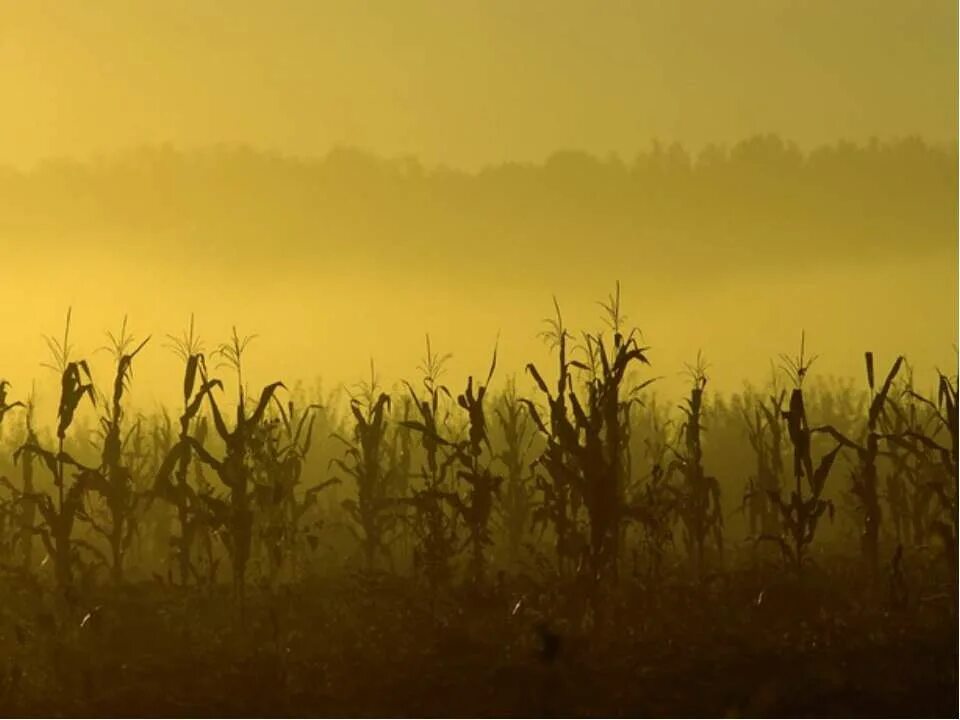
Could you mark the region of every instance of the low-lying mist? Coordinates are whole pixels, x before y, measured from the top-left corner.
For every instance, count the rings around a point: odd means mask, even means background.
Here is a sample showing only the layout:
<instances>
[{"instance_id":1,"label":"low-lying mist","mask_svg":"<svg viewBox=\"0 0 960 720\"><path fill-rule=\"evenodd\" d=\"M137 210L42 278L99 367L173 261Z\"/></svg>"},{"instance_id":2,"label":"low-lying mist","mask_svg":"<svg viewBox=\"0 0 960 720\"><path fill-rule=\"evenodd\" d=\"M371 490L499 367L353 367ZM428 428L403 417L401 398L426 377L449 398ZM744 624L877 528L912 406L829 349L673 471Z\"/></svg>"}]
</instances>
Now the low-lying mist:
<instances>
[{"instance_id":1,"label":"low-lying mist","mask_svg":"<svg viewBox=\"0 0 960 720\"><path fill-rule=\"evenodd\" d=\"M59 335L67 307L72 307L75 355L90 358L96 375L109 376L109 355L96 351L127 314L132 331L153 340L138 359L133 401L145 406L176 401L178 369L174 356L162 346L194 316L209 351L226 340L234 324L241 335L257 335L246 358L248 381L255 385L276 379L332 389L368 376L371 359L385 386L415 375L428 333L436 350L452 353L451 379L485 373L495 344L499 351L498 382L515 373L522 382L526 362L548 363L547 349L538 338L556 298L570 329L591 330L601 327L599 302L620 282L628 324L642 330L660 392L674 396L685 364L702 349L711 367L711 389L729 392L768 380L772 359L796 347L804 330L822 375L859 376L865 349L887 359L904 352L922 385L937 367L955 367L957 337L956 152L913 141L869 146L840 145L804 154L776 138L759 138L691 158L678 147L653 149L630 162L563 153L540 166L501 166L470 174L341 151L319 161L284 159L242 150L184 154L162 147L88 164L55 163L4 176L0 196L6 299L1 308L3 374L24 395L36 380L41 403L54 403L54 374L39 366L48 357L42 335Z\"/></svg>"}]
</instances>

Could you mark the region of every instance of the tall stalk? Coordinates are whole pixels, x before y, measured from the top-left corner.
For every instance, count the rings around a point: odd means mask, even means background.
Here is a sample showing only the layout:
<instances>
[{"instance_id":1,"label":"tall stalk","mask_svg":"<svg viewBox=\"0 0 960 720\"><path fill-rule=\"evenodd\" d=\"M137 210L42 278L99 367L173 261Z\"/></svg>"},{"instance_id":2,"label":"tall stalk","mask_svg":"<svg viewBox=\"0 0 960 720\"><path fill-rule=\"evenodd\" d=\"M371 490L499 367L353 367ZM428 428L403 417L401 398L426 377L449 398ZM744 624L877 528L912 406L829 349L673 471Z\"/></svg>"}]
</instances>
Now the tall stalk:
<instances>
[{"instance_id":1,"label":"tall stalk","mask_svg":"<svg viewBox=\"0 0 960 720\"><path fill-rule=\"evenodd\" d=\"M195 330L194 318L192 314L188 327L180 337L168 336L170 347L184 364L181 413L179 419L179 434L176 442L170 446L158 467L154 493L175 506L180 533L173 538L180 584L185 586L196 572L191 560L193 542L205 521L205 514L197 488L190 487L189 472L196 446L203 447L206 433L205 427L199 416L203 401L214 389L222 386L219 380L207 378L205 357L202 343Z\"/></svg>"},{"instance_id":2,"label":"tall stalk","mask_svg":"<svg viewBox=\"0 0 960 720\"><path fill-rule=\"evenodd\" d=\"M392 562L392 556L386 540L395 520L391 512L397 499L391 497L390 474L386 456L386 442L388 427L387 415L392 400L386 392L380 392L373 366L371 362L369 383L362 385L360 394L350 398L350 409L353 419L352 438L347 438L337 434L333 434L344 446L344 457L331 459L330 464L335 465L352 478L356 486L357 498L342 501L342 506L359 530L359 534L351 527L362 547L365 567L369 572L375 568L378 555L382 555Z\"/></svg>"},{"instance_id":3,"label":"tall stalk","mask_svg":"<svg viewBox=\"0 0 960 720\"><path fill-rule=\"evenodd\" d=\"M805 356L805 338L802 334L799 354L795 359L784 355L785 368L793 381L788 410L783 413L793 451L793 471L795 486L787 500L783 499L781 491L769 495L778 508L787 536L763 536L761 540L771 540L778 543L788 561L798 576L802 575L819 521L826 512L832 520L835 505L831 501L822 497L825 484L836 457L843 446L839 444L822 456L815 469L812 452L812 438L815 431L809 427L804 400L803 383L815 358Z\"/></svg>"},{"instance_id":4,"label":"tall stalk","mask_svg":"<svg viewBox=\"0 0 960 720\"><path fill-rule=\"evenodd\" d=\"M277 389L284 387L282 382L274 382L264 387L252 411L247 408L242 372L242 356L252 337L241 338L234 327L230 341L220 346L216 352L236 372L238 397L233 428L229 427L212 392L206 392L215 428L225 448L224 457L217 459L199 443L192 439L190 441L199 459L213 469L229 493L228 504L214 503L222 522L227 549L231 559L234 593L239 603L242 617L244 607L246 572L251 553L254 498L252 456L252 449L269 405ZM204 379L204 387L211 387L211 383L220 384Z\"/></svg>"},{"instance_id":5,"label":"tall stalk","mask_svg":"<svg viewBox=\"0 0 960 720\"><path fill-rule=\"evenodd\" d=\"M550 407L549 424L543 420L535 405L526 401L533 420L547 444L538 461L552 481L546 488L541 517L553 519L559 542L570 539L570 528L559 525L568 522L565 503L556 501L569 492L571 510L581 501L587 516L587 539L579 551L578 572L585 577L594 596L604 578L616 579L617 574L622 524L629 516L625 497L629 415L637 394L654 380L648 380L627 388L627 374L634 363L647 364L646 349L639 344L637 330L625 331L618 284L615 293L602 305L612 337L609 341L602 332L584 334L582 349L586 362L566 359L566 334L558 317L551 334L559 354L560 377L557 394L553 396L542 376L533 364L526 366ZM583 374L579 392L571 374L574 368Z\"/></svg>"},{"instance_id":6,"label":"tall stalk","mask_svg":"<svg viewBox=\"0 0 960 720\"><path fill-rule=\"evenodd\" d=\"M103 498L106 504L109 518L107 525L101 524L93 513L85 513L84 517L98 533L107 540L110 550L110 573L114 584L123 581L125 554L132 540L136 527L135 515L139 499L130 467L124 461L124 415L123 396L128 389L132 373L132 361L149 341L149 337L134 347L134 340L127 330L127 321L125 316L118 336L108 332L111 344L109 348L115 359L115 374L111 399L103 398L107 410L100 419L102 438L101 459L99 467L95 470L85 472L85 480L88 486Z\"/></svg>"},{"instance_id":7,"label":"tall stalk","mask_svg":"<svg viewBox=\"0 0 960 720\"><path fill-rule=\"evenodd\" d=\"M673 449L683 481L679 491L678 509L685 533L685 539L695 578L703 580L706 570L705 550L708 540L712 539L718 554L723 555L723 518L720 500L720 486L716 478L706 474L703 463L702 439L703 427L703 396L708 381L702 356L698 354L697 365L688 368L691 380L690 396L681 408L686 418L679 429L679 448Z\"/></svg>"},{"instance_id":8,"label":"tall stalk","mask_svg":"<svg viewBox=\"0 0 960 720\"><path fill-rule=\"evenodd\" d=\"M82 546L91 549L84 541L73 541L72 533L75 520L82 509L83 496L86 489L84 482L84 467L65 452L66 436L84 397L88 397L92 405L96 405L94 389L87 363L83 360L71 360L70 329L71 313L68 309L63 341L44 336L54 362L46 365L60 373L61 389L57 417L57 448L55 452L45 448L29 438L16 451L13 458L17 462L25 455L42 459L53 478L56 494L53 498L46 492L35 492L29 495L15 490L22 501L35 501L45 526L36 529L53 563L57 585L63 593L72 589L74 554L76 547ZM67 488L66 467L75 467L79 472Z\"/></svg>"}]
</instances>

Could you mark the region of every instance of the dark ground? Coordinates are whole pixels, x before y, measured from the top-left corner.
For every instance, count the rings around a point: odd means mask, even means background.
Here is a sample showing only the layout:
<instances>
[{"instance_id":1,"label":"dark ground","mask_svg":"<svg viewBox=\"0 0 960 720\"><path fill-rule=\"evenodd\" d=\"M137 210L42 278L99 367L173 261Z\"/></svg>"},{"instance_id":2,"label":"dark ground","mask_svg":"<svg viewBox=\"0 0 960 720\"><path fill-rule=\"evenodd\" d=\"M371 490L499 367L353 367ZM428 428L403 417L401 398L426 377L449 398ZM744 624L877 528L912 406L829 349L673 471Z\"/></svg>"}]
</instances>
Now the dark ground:
<instances>
[{"instance_id":1,"label":"dark ground","mask_svg":"<svg viewBox=\"0 0 960 720\"><path fill-rule=\"evenodd\" d=\"M386 575L307 581L273 593L251 587L242 626L228 591L180 590L156 582L99 592L54 611L52 595L15 578L4 578L0 591L0 714L34 716L395 716L958 716L957 626L949 595L928 595L893 604L880 590L868 596L840 572L834 576L792 581L726 577L706 588L664 587L654 594L633 583L624 586L609 617L593 629L572 629L566 621L573 591L549 593L509 581L481 597L461 592L430 602L430 595L407 580Z\"/></svg>"}]
</instances>

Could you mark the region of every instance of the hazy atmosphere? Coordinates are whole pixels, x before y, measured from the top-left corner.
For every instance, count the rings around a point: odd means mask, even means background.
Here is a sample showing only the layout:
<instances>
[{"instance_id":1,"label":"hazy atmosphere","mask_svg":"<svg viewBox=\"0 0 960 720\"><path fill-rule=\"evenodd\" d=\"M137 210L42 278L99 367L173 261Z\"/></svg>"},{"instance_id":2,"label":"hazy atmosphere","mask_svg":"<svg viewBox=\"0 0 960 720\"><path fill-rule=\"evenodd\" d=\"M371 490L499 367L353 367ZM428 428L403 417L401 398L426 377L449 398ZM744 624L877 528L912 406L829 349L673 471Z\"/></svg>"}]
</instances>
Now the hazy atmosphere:
<instances>
[{"instance_id":1,"label":"hazy atmosphere","mask_svg":"<svg viewBox=\"0 0 960 720\"><path fill-rule=\"evenodd\" d=\"M0 0L0 707L27 716L819 716L957 716L958 4L940 0L231 0Z\"/></svg>"},{"instance_id":2,"label":"hazy atmosphere","mask_svg":"<svg viewBox=\"0 0 960 720\"><path fill-rule=\"evenodd\" d=\"M292 155L321 156L337 145L357 146L384 156L413 155L425 163L472 169L503 162L540 162L557 150L576 149L603 156L613 152L628 160L653 140L683 143L694 152L711 143L732 143L758 133L776 132L807 149L826 143L919 135L934 143L954 142L957 128L957 4L943 0L908 2L889 0L728 0L722 4L687 0L554 0L373 1L233 0L227 13L216 0L125 1L41 0L27 3L5 0L0 5L0 90L8 99L0 124L0 158L21 167L59 155L86 157L144 143L171 143L183 149L240 143Z\"/></svg>"},{"instance_id":3,"label":"hazy atmosphere","mask_svg":"<svg viewBox=\"0 0 960 720\"><path fill-rule=\"evenodd\" d=\"M956 336L956 3L726 1L722 8L693 2L337 2L231 3L228 14L215 2L58 2L0 3L0 92L10 100L0 118L0 227L8 297L30 297L3 305L5 373L21 387L38 375L43 333L53 333L73 304L79 348L91 351L126 312L140 334L173 333L194 312L204 337L220 342L233 324L261 337L249 357L286 377L348 381L373 357L393 379L413 369L428 331L464 371L483 363L499 332L505 359L539 351L536 335L555 294L573 321L586 320L619 279L630 319L644 332L660 374L669 375L704 347L724 388L767 371L767 359L789 348L805 327L826 371L853 374L865 347L886 356L905 351L920 370L953 362ZM155 346L142 358L145 373L160 362Z\"/></svg>"},{"instance_id":4,"label":"hazy atmosphere","mask_svg":"<svg viewBox=\"0 0 960 720\"><path fill-rule=\"evenodd\" d=\"M280 158L249 150L176 151L171 149L130 150L96 162L55 162L0 178L0 231L4 240L8 298L0 311L6 376L20 388L55 378L39 365L48 359L41 334L59 334L67 306L74 307L74 341L79 352L90 356L127 313L134 332L159 338L139 361L135 397L171 400L156 388L175 390L176 358L160 346L165 334L177 334L195 312L198 330L211 347L225 339L235 323L242 334L259 335L248 355L251 381L266 382L269 374L332 386L361 379L372 357L389 384L415 371L428 332L440 350L453 353L452 372L480 373L499 336L502 366L516 372L546 351L538 337L556 294L571 327L591 328L599 319L597 304L621 281L626 318L643 332L656 373L671 390L675 378L702 348L712 366L714 385L728 392L769 377L769 360L795 347L804 329L824 374L858 375L866 348L887 359L903 351L921 377L954 363L957 332L956 151L914 140L819 147L807 155L777 137L761 137L691 156L676 146L653 148L622 161L569 152L554 154L542 164L499 164L474 173L434 169L340 149L321 159Z\"/></svg>"}]
</instances>

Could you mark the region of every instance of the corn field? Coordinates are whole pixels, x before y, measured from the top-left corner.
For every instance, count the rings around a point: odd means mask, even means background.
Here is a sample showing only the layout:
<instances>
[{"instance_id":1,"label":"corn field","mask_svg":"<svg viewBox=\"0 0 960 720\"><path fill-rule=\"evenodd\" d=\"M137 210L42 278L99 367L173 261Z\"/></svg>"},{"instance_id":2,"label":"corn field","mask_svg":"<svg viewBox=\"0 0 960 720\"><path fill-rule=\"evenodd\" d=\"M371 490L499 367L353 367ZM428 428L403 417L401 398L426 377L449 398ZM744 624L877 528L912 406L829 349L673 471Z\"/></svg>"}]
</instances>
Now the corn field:
<instances>
[{"instance_id":1,"label":"corn field","mask_svg":"<svg viewBox=\"0 0 960 720\"><path fill-rule=\"evenodd\" d=\"M686 394L664 398L657 352L623 314L618 283L590 328L568 328L558 300L541 330L552 363L503 368L495 342L487 365L466 378L450 375L448 352L427 336L422 364L388 387L372 365L362 381L325 394L279 376L258 387L245 380L245 362L268 340L234 331L219 343L201 336L199 317L167 335L139 336L132 321L104 334L113 374L99 378L75 348L69 311L62 331L48 337L44 391L56 392L55 413L37 402L37 390L0 382L0 704L14 714L245 715L619 715L952 714L957 709L958 383L955 368L931 375L915 374L906 355L881 359L864 347L863 377L841 382L818 376L814 339L797 330L797 345L772 358L769 382L732 395L712 392L709 347L686 367ZM179 376L177 406L150 411L129 401L139 360L148 353L162 354Z\"/></svg>"}]
</instances>

